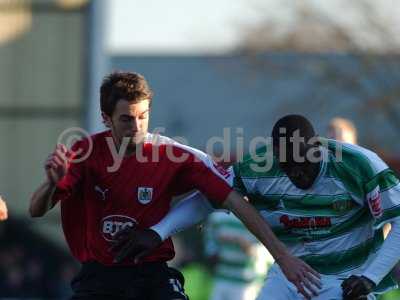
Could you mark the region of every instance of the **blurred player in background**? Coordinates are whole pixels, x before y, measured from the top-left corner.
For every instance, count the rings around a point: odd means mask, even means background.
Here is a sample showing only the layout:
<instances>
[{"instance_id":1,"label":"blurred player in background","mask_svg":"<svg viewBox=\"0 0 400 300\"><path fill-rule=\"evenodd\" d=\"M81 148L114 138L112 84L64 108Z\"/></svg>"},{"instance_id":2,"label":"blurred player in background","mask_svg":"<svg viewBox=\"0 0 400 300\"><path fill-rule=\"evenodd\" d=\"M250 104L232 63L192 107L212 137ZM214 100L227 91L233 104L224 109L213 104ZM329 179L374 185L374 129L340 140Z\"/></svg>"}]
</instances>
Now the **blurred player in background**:
<instances>
[{"instance_id":1,"label":"blurred player in background","mask_svg":"<svg viewBox=\"0 0 400 300\"><path fill-rule=\"evenodd\" d=\"M256 240L254 236L250 234L240 221L231 213L220 211L211 214L205 226L205 252L210 261L214 263L214 282L212 294L210 300L254 300L258 294L266 275L268 267L273 264L273 259L260 242Z\"/></svg>"},{"instance_id":2,"label":"blurred player in background","mask_svg":"<svg viewBox=\"0 0 400 300\"><path fill-rule=\"evenodd\" d=\"M8 211L6 203L2 197L0 195L0 221L3 221L7 219L8 217Z\"/></svg>"},{"instance_id":3,"label":"blurred player in background","mask_svg":"<svg viewBox=\"0 0 400 300\"><path fill-rule=\"evenodd\" d=\"M347 119L338 117L334 117L330 122L328 126L328 130L327 137L333 139L343 142L353 144L357 144L358 137L357 134L357 130L353 122Z\"/></svg>"},{"instance_id":4,"label":"blurred player in background","mask_svg":"<svg viewBox=\"0 0 400 300\"><path fill-rule=\"evenodd\" d=\"M277 121L272 131L273 146L268 145L259 148L255 155L249 155L230 169L232 185L250 200L272 227L277 236L287 245L293 255L300 257L321 273L322 287L317 297L310 294L309 299L320 300L332 300L375 299L375 293L381 293L397 286L389 274L399 260L400 236L400 183L392 170L374 153L362 147L317 137L311 123L301 115L288 115ZM203 218L210 212L199 208L199 199L188 199L173 209L157 226L164 228L164 237L193 224ZM257 300L289 300L302 299L293 285L284 278L278 265L274 264L269 271L263 288ZM392 229L385 241L383 238L382 226L387 223L392 223ZM272 151L274 160L267 169L268 162ZM141 239L146 240L144 231Z\"/></svg>"},{"instance_id":5,"label":"blurred player in background","mask_svg":"<svg viewBox=\"0 0 400 300\"><path fill-rule=\"evenodd\" d=\"M81 271L72 283L74 294L73 299L170 300L186 299L183 276L179 271L168 267L166 262L174 257L174 249L171 239L167 239L145 258L138 262L131 254L135 251L133 233L140 228L158 237L155 231L149 229L168 213L173 196L183 194L194 189L201 191L217 205L232 210L278 259L286 276L300 288L302 283L319 282L311 273L318 274L301 260L289 254L283 244L275 237L270 228L254 208L250 205L225 182L225 175L207 155L200 151L178 143L168 138L148 133L149 118L152 93L145 78L137 73L115 72L105 78L100 89L100 105L104 123L110 129L76 142L71 151L63 145L57 145L44 164L46 176L45 182L32 194L29 211L32 217L41 217L59 201L61 205L61 214L64 233L72 253L82 264Z\"/></svg>"}]
</instances>

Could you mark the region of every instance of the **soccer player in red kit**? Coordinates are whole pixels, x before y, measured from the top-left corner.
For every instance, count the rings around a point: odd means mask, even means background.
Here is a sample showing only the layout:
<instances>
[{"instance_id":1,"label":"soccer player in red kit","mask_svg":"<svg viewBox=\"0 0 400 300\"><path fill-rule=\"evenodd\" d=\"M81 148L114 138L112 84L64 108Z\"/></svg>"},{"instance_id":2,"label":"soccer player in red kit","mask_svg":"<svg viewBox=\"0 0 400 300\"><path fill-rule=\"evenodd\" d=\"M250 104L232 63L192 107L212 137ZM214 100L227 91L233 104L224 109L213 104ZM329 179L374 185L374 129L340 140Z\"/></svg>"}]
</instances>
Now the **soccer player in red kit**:
<instances>
[{"instance_id":1,"label":"soccer player in red kit","mask_svg":"<svg viewBox=\"0 0 400 300\"><path fill-rule=\"evenodd\" d=\"M169 239L139 262L126 253L117 259L110 249L118 245L118 237L128 228L150 228L161 220L169 211L172 197L196 189L204 194L216 204L232 210L258 239L265 245L276 259L284 261L281 266L289 280L306 286L312 283L318 284L317 273L302 261L290 255L284 246L273 234L269 227L258 214L241 196L231 189L224 179L225 173L203 152L176 142L166 137L148 133L148 127L152 93L144 77L135 73L117 72L105 77L100 90L100 102L103 119L108 130L78 141L69 151L64 145L58 145L45 162L46 180L32 195L30 206L31 217L40 217L60 201L63 230L72 254L82 263L82 269L72 283L74 294L72 299L170 300L188 299L183 290L184 280L180 272L167 266L166 262L174 257L173 242Z\"/></svg>"}]
</instances>

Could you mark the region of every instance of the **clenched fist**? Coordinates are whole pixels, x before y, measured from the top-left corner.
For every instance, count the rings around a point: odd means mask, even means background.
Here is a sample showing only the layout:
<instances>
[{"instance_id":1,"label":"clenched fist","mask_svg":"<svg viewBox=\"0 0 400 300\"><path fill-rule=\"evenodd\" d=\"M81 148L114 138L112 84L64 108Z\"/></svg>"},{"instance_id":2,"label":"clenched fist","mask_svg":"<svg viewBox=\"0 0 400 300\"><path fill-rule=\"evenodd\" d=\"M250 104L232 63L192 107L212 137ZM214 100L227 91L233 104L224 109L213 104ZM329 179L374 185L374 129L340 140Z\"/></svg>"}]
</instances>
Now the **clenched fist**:
<instances>
[{"instance_id":1,"label":"clenched fist","mask_svg":"<svg viewBox=\"0 0 400 300\"><path fill-rule=\"evenodd\" d=\"M162 244L162 240L158 233L151 229L147 228L143 229L126 227L128 228L121 231L116 235L115 240L115 244L111 247L111 251L118 252L115 256L114 262L119 263L127 257L129 256L134 257L135 262L138 263L141 258L142 258Z\"/></svg>"},{"instance_id":2,"label":"clenched fist","mask_svg":"<svg viewBox=\"0 0 400 300\"><path fill-rule=\"evenodd\" d=\"M369 279L363 276L357 276L353 275L343 281L342 286L341 284L343 291L343 298L344 300L348 300L367 299L367 295L371 293L375 287L375 283L373 282Z\"/></svg>"},{"instance_id":3,"label":"clenched fist","mask_svg":"<svg viewBox=\"0 0 400 300\"><path fill-rule=\"evenodd\" d=\"M46 161L44 166L46 173L48 181L53 184L56 184L64 177L67 172L69 163L68 162L68 150L65 145L58 144L54 152L50 154Z\"/></svg>"}]
</instances>

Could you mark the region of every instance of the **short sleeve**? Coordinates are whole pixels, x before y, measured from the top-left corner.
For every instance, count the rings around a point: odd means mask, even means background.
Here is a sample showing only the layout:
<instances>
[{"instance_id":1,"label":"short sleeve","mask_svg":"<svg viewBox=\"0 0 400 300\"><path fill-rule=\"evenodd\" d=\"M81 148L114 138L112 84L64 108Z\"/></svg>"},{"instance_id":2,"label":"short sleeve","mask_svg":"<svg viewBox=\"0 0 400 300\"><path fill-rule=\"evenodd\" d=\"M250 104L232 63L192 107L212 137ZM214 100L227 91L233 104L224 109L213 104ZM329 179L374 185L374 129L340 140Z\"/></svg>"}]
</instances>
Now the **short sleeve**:
<instances>
[{"instance_id":1,"label":"short sleeve","mask_svg":"<svg viewBox=\"0 0 400 300\"><path fill-rule=\"evenodd\" d=\"M218 207L222 205L232 190L232 189L229 183L231 179L231 174L225 169L212 160L212 158L199 150L187 147L188 149L175 148L177 152L186 152L190 156L182 163L178 179L179 184L184 186L189 189L193 188L197 189L201 192L211 201L212 205ZM177 157L181 157L182 153L176 153Z\"/></svg>"}]
</instances>

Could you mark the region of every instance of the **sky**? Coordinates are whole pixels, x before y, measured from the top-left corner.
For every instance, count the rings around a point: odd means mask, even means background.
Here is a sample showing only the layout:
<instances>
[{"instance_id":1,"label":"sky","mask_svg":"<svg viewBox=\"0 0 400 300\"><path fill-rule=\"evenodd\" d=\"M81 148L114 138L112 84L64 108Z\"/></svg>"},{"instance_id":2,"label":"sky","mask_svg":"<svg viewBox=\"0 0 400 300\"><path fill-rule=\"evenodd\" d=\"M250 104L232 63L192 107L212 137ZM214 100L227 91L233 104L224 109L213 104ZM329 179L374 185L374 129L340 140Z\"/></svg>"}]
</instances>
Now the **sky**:
<instances>
[{"instance_id":1,"label":"sky","mask_svg":"<svg viewBox=\"0 0 400 300\"><path fill-rule=\"evenodd\" d=\"M353 30L365 43L374 42L369 29L365 27L359 12L346 0L288 0L171 0L167 1L157 0L104 0L106 4L106 36L105 45L107 53L118 54L139 54L143 55L164 54L221 54L231 51L240 42L243 32L243 28L254 25L264 19L277 20L284 26L289 26L293 17L294 5L303 1L310 3L323 13L334 17L334 19ZM370 2L373 14L378 22L387 24L393 31L396 36L400 26L400 0L352 0Z\"/></svg>"},{"instance_id":2,"label":"sky","mask_svg":"<svg viewBox=\"0 0 400 300\"><path fill-rule=\"evenodd\" d=\"M116 53L139 53L143 54L174 53L182 54L187 53L219 53L228 51L238 42L241 25L250 22L256 22L259 18L256 6L251 5L253 0L204 0L200 1L188 0L172 0L168 1L156 0L107 0L108 25L106 47L109 52Z\"/></svg>"}]
</instances>

